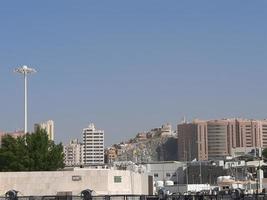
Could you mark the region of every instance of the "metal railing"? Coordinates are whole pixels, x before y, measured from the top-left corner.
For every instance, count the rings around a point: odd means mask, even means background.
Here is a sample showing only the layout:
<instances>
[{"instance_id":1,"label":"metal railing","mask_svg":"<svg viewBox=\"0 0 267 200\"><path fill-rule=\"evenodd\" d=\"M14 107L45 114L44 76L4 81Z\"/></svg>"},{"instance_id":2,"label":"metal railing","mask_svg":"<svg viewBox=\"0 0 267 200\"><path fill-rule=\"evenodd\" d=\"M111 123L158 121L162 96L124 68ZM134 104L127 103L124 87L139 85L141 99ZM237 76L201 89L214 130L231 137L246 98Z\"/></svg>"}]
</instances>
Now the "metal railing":
<instances>
[{"instance_id":1,"label":"metal railing","mask_svg":"<svg viewBox=\"0 0 267 200\"><path fill-rule=\"evenodd\" d=\"M18 196L13 198L7 197L0 197L0 200L267 200L267 194L263 194L239 195L228 194L220 195L222 194L216 195L183 195L175 194L177 195L168 195L164 196L154 195L106 195L86 197L80 196Z\"/></svg>"}]
</instances>

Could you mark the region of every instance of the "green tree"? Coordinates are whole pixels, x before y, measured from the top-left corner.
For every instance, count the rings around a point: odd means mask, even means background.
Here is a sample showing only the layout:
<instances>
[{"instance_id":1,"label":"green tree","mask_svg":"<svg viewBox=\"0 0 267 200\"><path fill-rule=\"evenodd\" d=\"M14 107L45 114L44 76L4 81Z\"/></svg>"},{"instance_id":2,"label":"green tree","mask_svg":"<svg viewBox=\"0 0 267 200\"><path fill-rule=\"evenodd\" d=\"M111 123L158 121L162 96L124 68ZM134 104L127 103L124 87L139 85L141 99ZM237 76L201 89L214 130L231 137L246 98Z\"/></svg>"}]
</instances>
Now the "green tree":
<instances>
[{"instance_id":1,"label":"green tree","mask_svg":"<svg viewBox=\"0 0 267 200\"><path fill-rule=\"evenodd\" d=\"M56 145L54 142L49 140L45 130L41 129L37 129L37 131L31 134L27 134L23 137L13 138L11 136L7 136L3 137L1 146L0 151L0 171L51 171L59 169L64 167L64 160L63 147L61 143Z\"/></svg>"}]
</instances>

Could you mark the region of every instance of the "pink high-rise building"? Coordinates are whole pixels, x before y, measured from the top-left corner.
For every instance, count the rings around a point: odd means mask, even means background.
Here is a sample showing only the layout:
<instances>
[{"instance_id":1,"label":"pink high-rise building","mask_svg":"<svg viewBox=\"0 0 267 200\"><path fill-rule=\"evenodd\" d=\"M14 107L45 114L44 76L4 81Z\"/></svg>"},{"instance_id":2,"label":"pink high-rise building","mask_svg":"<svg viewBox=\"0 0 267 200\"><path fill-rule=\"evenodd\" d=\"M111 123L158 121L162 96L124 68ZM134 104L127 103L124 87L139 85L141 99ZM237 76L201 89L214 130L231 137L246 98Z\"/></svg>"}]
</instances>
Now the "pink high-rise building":
<instances>
[{"instance_id":1,"label":"pink high-rise building","mask_svg":"<svg viewBox=\"0 0 267 200\"><path fill-rule=\"evenodd\" d=\"M208 121L195 120L190 123L183 123L178 125L178 150L179 160L194 160L192 159L203 160L214 159L232 155L232 149L242 147L267 148L267 120L258 120L236 119L222 119L220 120L206 120Z\"/></svg>"},{"instance_id":2,"label":"pink high-rise building","mask_svg":"<svg viewBox=\"0 0 267 200\"><path fill-rule=\"evenodd\" d=\"M208 152L207 125L207 121L202 121L196 120L191 123L187 123L179 124L178 127L178 152L179 160L191 160L195 159L200 160L207 160L208 158Z\"/></svg>"}]
</instances>

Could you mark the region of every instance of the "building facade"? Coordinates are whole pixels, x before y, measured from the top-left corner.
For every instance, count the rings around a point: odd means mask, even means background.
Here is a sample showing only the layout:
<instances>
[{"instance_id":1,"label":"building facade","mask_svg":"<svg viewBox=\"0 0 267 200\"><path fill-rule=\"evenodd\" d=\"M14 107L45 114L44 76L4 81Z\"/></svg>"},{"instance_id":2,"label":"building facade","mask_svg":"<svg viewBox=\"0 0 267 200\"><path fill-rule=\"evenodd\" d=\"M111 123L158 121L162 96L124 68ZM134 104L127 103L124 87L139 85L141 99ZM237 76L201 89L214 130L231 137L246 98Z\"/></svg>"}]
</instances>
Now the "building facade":
<instances>
[{"instance_id":1,"label":"building facade","mask_svg":"<svg viewBox=\"0 0 267 200\"><path fill-rule=\"evenodd\" d=\"M105 163L110 164L114 162L115 160L116 162L117 156L117 149L114 147L110 147L106 149L105 150Z\"/></svg>"},{"instance_id":2,"label":"building facade","mask_svg":"<svg viewBox=\"0 0 267 200\"><path fill-rule=\"evenodd\" d=\"M91 123L87 128L83 129L83 146L84 144L83 153L83 161L85 165L89 165L104 164L104 131L100 130L97 130L94 125L94 124Z\"/></svg>"},{"instance_id":3,"label":"building facade","mask_svg":"<svg viewBox=\"0 0 267 200\"><path fill-rule=\"evenodd\" d=\"M60 196L73 195L75 196L80 195L82 190L89 189L93 190L95 194L104 196L105 195L148 195L153 193L149 193L149 185L153 186L153 182L149 184L147 174L134 173L134 172L123 170L99 169L76 168L71 171L56 171L34 172L4 172L0 173L0 193L4 194L15 187L15 189L25 196ZM63 199L69 199L68 197Z\"/></svg>"},{"instance_id":4,"label":"building facade","mask_svg":"<svg viewBox=\"0 0 267 200\"><path fill-rule=\"evenodd\" d=\"M247 120L241 120L237 121L237 128L236 139L237 147L263 147L263 125L265 125L267 121Z\"/></svg>"},{"instance_id":5,"label":"building facade","mask_svg":"<svg viewBox=\"0 0 267 200\"><path fill-rule=\"evenodd\" d=\"M181 183L182 180L184 175L181 172L180 168L183 168L185 165L186 164L182 162L172 161L165 161L161 162L155 162L147 163L143 164L144 167L146 172L149 175L154 177L154 180L155 182L160 181L172 181L175 183L173 184Z\"/></svg>"},{"instance_id":6,"label":"building facade","mask_svg":"<svg viewBox=\"0 0 267 200\"><path fill-rule=\"evenodd\" d=\"M188 160L195 160L193 159L202 160L207 160L208 158L208 152L207 127L207 123L204 121L196 120L191 123L187 123L179 124L178 127L178 154L179 160L185 161Z\"/></svg>"},{"instance_id":7,"label":"building facade","mask_svg":"<svg viewBox=\"0 0 267 200\"><path fill-rule=\"evenodd\" d=\"M79 139L74 139L73 141L72 139L68 145L64 145L64 162L66 166L79 166L83 165L83 145L77 140Z\"/></svg>"},{"instance_id":8,"label":"building facade","mask_svg":"<svg viewBox=\"0 0 267 200\"><path fill-rule=\"evenodd\" d=\"M53 120L49 120L46 122L38 123L34 124L34 131L36 131L38 127L42 129L46 130L49 140L54 141L54 122Z\"/></svg>"},{"instance_id":9,"label":"building facade","mask_svg":"<svg viewBox=\"0 0 267 200\"><path fill-rule=\"evenodd\" d=\"M220 120L206 120L208 121L195 120L190 123L185 123L179 124L177 128L178 132L178 152L179 160L192 160L196 158L198 160L219 159L228 156L232 156L235 148L267 148L267 120L258 120L236 119L222 119Z\"/></svg>"},{"instance_id":10,"label":"building facade","mask_svg":"<svg viewBox=\"0 0 267 200\"><path fill-rule=\"evenodd\" d=\"M212 121L208 121L207 124L207 128L208 138L207 136L208 142L208 158L211 159L221 158L223 157L231 154L231 145L232 141L231 138L229 138L230 135L228 125L229 122L226 120L216 120Z\"/></svg>"}]
</instances>

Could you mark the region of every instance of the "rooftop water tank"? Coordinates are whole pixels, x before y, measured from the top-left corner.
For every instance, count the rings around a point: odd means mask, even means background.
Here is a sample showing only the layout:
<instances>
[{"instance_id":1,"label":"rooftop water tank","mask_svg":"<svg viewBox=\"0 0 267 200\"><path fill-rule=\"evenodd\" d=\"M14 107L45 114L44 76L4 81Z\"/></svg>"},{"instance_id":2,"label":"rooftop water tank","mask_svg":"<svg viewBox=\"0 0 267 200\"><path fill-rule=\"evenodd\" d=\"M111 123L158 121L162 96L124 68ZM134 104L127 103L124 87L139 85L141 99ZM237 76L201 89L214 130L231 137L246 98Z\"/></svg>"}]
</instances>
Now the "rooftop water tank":
<instances>
[{"instance_id":1,"label":"rooftop water tank","mask_svg":"<svg viewBox=\"0 0 267 200\"><path fill-rule=\"evenodd\" d=\"M173 186L174 184L174 182L169 180L167 181L165 181L165 186Z\"/></svg>"}]
</instances>

